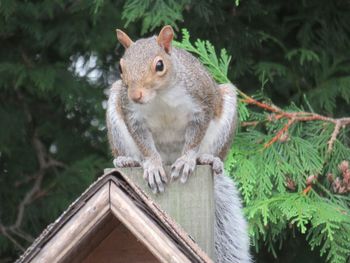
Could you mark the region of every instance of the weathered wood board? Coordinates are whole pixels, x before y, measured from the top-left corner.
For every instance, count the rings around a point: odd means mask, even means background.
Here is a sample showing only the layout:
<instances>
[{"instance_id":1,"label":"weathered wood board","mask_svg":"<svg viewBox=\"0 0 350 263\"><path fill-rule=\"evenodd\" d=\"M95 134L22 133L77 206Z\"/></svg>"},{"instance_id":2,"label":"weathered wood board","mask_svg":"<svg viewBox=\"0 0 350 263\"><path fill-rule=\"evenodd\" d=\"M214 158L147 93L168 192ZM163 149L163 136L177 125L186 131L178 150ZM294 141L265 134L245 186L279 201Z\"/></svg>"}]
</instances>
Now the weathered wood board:
<instances>
[{"instance_id":1,"label":"weathered wood board","mask_svg":"<svg viewBox=\"0 0 350 263\"><path fill-rule=\"evenodd\" d=\"M161 208L177 222L196 242L208 255L209 257L214 258L214 196L212 171L210 166L198 165L194 173L184 185L179 180L168 183L164 193L154 195L143 178L143 172L142 168L123 168L119 170L130 178L157 203L159 204ZM165 169L167 174L170 175L170 168L168 165ZM107 172L109 168L104 171Z\"/></svg>"},{"instance_id":2,"label":"weathered wood board","mask_svg":"<svg viewBox=\"0 0 350 263\"><path fill-rule=\"evenodd\" d=\"M132 263L136 263L140 262L147 263L159 263L160 261L140 242L137 239L126 227L115 218L114 218L116 226L114 228L105 239L101 241L98 245L94 247L90 251L91 253L83 260L78 262L83 263L112 263L126 263L124 262Z\"/></svg>"}]
</instances>

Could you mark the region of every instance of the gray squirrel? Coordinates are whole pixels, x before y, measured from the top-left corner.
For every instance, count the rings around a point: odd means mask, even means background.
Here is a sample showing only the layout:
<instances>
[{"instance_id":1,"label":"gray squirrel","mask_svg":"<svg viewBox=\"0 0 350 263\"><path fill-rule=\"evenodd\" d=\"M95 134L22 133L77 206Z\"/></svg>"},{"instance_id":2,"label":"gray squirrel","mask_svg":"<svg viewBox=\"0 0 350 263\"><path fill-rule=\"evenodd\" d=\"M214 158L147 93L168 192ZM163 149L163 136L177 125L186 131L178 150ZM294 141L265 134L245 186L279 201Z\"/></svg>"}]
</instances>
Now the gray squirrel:
<instances>
[{"instance_id":1,"label":"gray squirrel","mask_svg":"<svg viewBox=\"0 0 350 263\"><path fill-rule=\"evenodd\" d=\"M231 84L217 84L196 57L185 51L172 46L174 32L171 26L164 26L158 36L141 39L134 42L122 30L117 30L117 37L119 41L125 48L125 53L120 60L119 68L121 79L116 81L111 88L108 102L106 118L109 142L114 158L113 163L115 167L125 167L142 166L144 170L143 176L154 193L163 192L168 181L178 179L184 184L193 172L197 164L208 164L212 166L214 175L215 209L215 258L218 263L238 262L242 263L251 262L247 225L243 215L240 197L232 180L225 176L222 161L226 156L233 138L237 115L237 101L235 87ZM170 179L164 172L163 165L172 165Z\"/></svg>"}]
</instances>

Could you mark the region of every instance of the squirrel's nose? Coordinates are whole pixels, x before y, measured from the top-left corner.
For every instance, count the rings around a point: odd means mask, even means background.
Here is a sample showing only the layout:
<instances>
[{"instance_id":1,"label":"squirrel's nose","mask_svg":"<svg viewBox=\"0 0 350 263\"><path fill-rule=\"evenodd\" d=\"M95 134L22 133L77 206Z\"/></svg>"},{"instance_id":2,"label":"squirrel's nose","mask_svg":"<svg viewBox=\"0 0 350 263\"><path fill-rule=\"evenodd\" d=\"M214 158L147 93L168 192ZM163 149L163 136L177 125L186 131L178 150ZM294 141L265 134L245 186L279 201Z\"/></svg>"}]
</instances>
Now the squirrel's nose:
<instances>
[{"instance_id":1,"label":"squirrel's nose","mask_svg":"<svg viewBox=\"0 0 350 263\"><path fill-rule=\"evenodd\" d=\"M131 92L130 97L134 102L139 102L141 100L142 96L143 96L142 91L136 91L138 90Z\"/></svg>"}]
</instances>

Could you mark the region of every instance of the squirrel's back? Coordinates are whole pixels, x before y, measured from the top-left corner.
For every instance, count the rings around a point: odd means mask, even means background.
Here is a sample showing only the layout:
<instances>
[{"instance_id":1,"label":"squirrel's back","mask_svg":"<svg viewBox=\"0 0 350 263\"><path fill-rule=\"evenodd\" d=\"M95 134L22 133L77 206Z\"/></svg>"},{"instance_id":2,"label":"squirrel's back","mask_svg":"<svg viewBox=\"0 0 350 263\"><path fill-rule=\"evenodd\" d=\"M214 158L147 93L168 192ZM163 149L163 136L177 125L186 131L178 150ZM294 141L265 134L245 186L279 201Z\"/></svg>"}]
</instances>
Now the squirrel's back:
<instances>
[{"instance_id":1,"label":"squirrel's back","mask_svg":"<svg viewBox=\"0 0 350 263\"><path fill-rule=\"evenodd\" d=\"M190 93L199 100L210 104L211 109L221 104L220 96L218 88L216 83L206 69L198 59L188 52L184 50L175 47L173 50L173 62L176 67L177 73L179 77L185 80L186 85Z\"/></svg>"}]
</instances>

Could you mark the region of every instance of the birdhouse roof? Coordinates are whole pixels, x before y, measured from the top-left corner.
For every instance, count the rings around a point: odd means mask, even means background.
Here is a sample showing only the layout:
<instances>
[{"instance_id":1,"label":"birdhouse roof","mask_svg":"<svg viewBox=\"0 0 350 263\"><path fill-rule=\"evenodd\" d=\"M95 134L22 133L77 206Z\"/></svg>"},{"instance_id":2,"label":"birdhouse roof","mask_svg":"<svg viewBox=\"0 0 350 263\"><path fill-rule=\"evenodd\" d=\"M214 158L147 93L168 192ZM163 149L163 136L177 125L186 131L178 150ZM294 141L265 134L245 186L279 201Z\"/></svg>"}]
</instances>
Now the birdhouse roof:
<instances>
[{"instance_id":1,"label":"birdhouse roof","mask_svg":"<svg viewBox=\"0 0 350 263\"><path fill-rule=\"evenodd\" d=\"M17 261L17 263L28 262L72 262L73 255L80 251L82 246L87 244L86 240L99 230L106 221L105 218L116 217L141 243L161 262L213 262L181 227L175 222L143 191L136 185L124 174L116 169L112 169L97 180L77 199L73 202L63 214L53 223L49 225ZM75 255L74 258L80 258Z\"/></svg>"}]
</instances>

